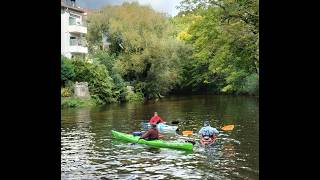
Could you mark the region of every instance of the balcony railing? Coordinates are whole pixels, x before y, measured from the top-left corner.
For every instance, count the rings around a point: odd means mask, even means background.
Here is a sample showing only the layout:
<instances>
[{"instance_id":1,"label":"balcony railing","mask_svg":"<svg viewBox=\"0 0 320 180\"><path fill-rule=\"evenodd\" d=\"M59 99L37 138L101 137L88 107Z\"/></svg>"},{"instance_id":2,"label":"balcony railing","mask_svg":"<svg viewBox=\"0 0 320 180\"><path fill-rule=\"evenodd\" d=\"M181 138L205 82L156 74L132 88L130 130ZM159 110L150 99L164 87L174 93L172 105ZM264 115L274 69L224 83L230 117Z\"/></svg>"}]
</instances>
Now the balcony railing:
<instances>
[{"instance_id":1,"label":"balcony railing","mask_svg":"<svg viewBox=\"0 0 320 180\"><path fill-rule=\"evenodd\" d=\"M86 45L86 40L82 39L70 39L70 46L80 46L85 47Z\"/></svg>"},{"instance_id":2,"label":"balcony railing","mask_svg":"<svg viewBox=\"0 0 320 180\"><path fill-rule=\"evenodd\" d=\"M76 7L77 3L76 5L75 1L67 0L62 0L62 2L63 2L67 5L72 7Z\"/></svg>"},{"instance_id":3,"label":"balcony railing","mask_svg":"<svg viewBox=\"0 0 320 180\"><path fill-rule=\"evenodd\" d=\"M73 25L87 27L86 21L78 22L77 23L76 19L69 19L69 25Z\"/></svg>"}]
</instances>

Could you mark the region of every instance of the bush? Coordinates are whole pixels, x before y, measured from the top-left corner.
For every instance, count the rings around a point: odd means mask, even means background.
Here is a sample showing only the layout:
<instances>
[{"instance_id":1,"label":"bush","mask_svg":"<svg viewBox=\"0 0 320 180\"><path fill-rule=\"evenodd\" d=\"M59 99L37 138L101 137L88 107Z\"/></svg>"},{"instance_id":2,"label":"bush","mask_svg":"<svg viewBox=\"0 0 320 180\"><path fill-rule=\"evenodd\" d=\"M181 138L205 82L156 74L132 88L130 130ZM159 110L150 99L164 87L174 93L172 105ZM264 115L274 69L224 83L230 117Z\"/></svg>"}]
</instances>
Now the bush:
<instances>
[{"instance_id":1,"label":"bush","mask_svg":"<svg viewBox=\"0 0 320 180\"><path fill-rule=\"evenodd\" d=\"M251 75L247 77L243 87L242 89L242 93L244 93L252 95L259 95L259 75L257 74L251 74Z\"/></svg>"},{"instance_id":2,"label":"bush","mask_svg":"<svg viewBox=\"0 0 320 180\"><path fill-rule=\"evenodd\" d=\"M66 99L62 99L61 103L61 107L64 108L72 108L79 107L81 104L81 100L76 98L64 98Z\"/></svg>"},{"instance_id":3,"label":"bush","mask_svg":"<svg viewBox=\"0 0 320 180\"><path fill-rule=\"evenodd\" d=\"M135 92L131 92L127 94L126 99L128 102L143 102L144 100L144 96L142 92L137 92L133 93Z\"/></svg>"},{"instance_id":4,"label":"bush","mask_svg":"<svg viewBox=\"0 0 320 180\"><path fill-rule=\"evenodd\" d=\"M125 101L125 99L126 93L125 95L126 90L126 86L124 81L120 74L119 74L114 66L116 59L115 55L114 55L102 50L97 50L93 52L91 56L94 61L94 63L100 64L105 66L110 75L111 78L114 85L113 89L112 87L113 98L114 100L119 101Z\"/></svg>"},{"instance_id":5,"label":"bush","mask_svg":"<svg viewBox=\"0 0 320 180\"><path fill-rule=\"evenodd\" d=\"M92 99L88 99L72 98L62 98L61 101L61 108L74 108L79 107L92 106L96 104L94 100Z\"/></svg>"},{"instance_id":6,"label":"bush","mask_svg":"<svg viewBox=\"0 0 320 180\"><path fill-rule=\"evenodd\" d=\"M100 102L107 103L115 102L115 99L114 99L112 90L114 86L114 84L105 66L100 64L95 64L87 63L81 60L81 59L77 59L79 60L72 61L75 68L75 71L76 75L75 80L81 82L88 82L90 92L96 100Z\"/></svg>"},{"instance_id":7,"label":"bush","mask_svg":"<svg viewBox=\"0 0 320 180\"><path fill-rule=\"evenodd\" d=\"M61 97L68 97L72 96L72 89L68 88L61 88Z\"/></svg>"},{"instance_id":8,"label":"bush","mask_svg":"<svg viewBox=\"0 0 320 180\"><path fill-rule=\"evenodd\" d=\"M95 104L102 105L100 104L105 104L105 102L100 99L98 95L92 95L91 98Z\"/></svg>"},{"instance_id":9,"label":"bush","mask_svg":"<svg viewBox=\"0 0 320 180\"><path fill-rule=\"evenodd\" d=\"M72 64L71 60L61 55L61 81L63 85L68 81L73 81L75 77L75 73L73 64Z\"/></svg>"}]
</instances>

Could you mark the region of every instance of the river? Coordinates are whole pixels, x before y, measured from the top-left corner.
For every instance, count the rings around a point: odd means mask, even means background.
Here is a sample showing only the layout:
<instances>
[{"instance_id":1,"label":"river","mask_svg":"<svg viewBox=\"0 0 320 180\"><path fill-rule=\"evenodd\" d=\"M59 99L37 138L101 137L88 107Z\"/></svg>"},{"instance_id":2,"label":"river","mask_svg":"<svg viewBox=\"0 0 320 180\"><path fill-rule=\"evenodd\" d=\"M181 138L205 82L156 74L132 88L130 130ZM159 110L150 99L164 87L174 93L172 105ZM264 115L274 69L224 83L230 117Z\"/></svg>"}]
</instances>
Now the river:
<instances>
[{"instance_id":1,"label":"river","mask_svg":"<svg viewBox=\"0 0 320 180\"><path fill-rule=\"evenodd\" d=\"M167 97L156 102L149 102L141 104L115 104L99 107L62 110L61 125L61 179L259 179L259 98L242 96L200 95L182 96ZM234 123L235 127L232 131L221 132L215 146L208 148L203 148L196 144L192 152L161 148L152 148L146 145L126 143L113 139L111 135L111 129L127 133L141 130L141 123L147 121L155 111L167 122L178 121L179 130L192 130L196 133L202 127L204 119L208 118L212 126L217 127Z\"/></svg>"}]
</instances>

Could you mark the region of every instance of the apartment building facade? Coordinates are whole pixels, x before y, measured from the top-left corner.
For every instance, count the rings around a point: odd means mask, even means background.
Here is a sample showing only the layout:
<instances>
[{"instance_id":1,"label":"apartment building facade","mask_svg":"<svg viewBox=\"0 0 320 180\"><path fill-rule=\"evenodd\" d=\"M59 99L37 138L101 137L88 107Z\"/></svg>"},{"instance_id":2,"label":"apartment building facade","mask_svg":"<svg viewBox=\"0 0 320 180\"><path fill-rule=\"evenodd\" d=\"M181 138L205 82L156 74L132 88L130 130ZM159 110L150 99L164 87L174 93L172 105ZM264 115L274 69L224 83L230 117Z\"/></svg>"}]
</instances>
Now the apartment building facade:
<instances>
[{"instance_id":1,"label":"apartment building facade","mask_svg":"<svg viewBox=\"0 0 320 180\"><path fill-rule=\"evenodd\" d=\"M61 54L69 58L72 58L76 56L86 57L88 50L86 43L85 37L87 33L86 21L86 17L87 15L84 9L78 7L75 0L61 0Z\"/></svg>"}]
</instances>

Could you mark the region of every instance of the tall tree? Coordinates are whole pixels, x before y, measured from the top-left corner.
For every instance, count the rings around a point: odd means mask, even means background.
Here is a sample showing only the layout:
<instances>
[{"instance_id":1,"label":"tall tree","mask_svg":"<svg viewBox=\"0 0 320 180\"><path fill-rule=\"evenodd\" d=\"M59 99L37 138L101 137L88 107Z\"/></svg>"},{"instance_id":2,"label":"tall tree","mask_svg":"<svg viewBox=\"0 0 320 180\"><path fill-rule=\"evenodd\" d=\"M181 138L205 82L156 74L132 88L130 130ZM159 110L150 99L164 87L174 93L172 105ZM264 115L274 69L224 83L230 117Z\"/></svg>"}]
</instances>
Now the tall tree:
<instances>
[{"instance_id":1,"label":"tall tree","mask_svg":"<svg viewBox=\"0 0 320 180\"><path fill-rule=\"evenodd\" d=\"M174 28L166 15L156 12L150 6L141 6L137 3L125 3L120 6L108 6L93 14L89 17L88 40L92 46L97 45L102 39L101 33L107 32L111 43L110 52L118 55L114 67L118 73L138 91L142 91L147 98L155 98L167 93L179 83L181 78L181 65L180 61L183 54L179 54L184 47L185 43L176 40L172 34Z\"/></svg>"},{"instance_id":2,"label":"tall tree","mask_svg":"<svg viewBox=\"0 0 320 180\"><path fill-rule=\"evenodd\" d=\"M258 2L257 0L202 0L198 1L190 0L183 0L180 7L181 12L177 18L198 17L197 20L189 24L188 29L180 32L184 35L182 39L191 44L194 49L193 55L194 59L193 65L190 71L193 74L189 82L192 86L197 87L205 86L218 88L223 92L245 92L248 79L252 80L252 74L259 74L259 51Z\"/></svg>"}]
</instances>

